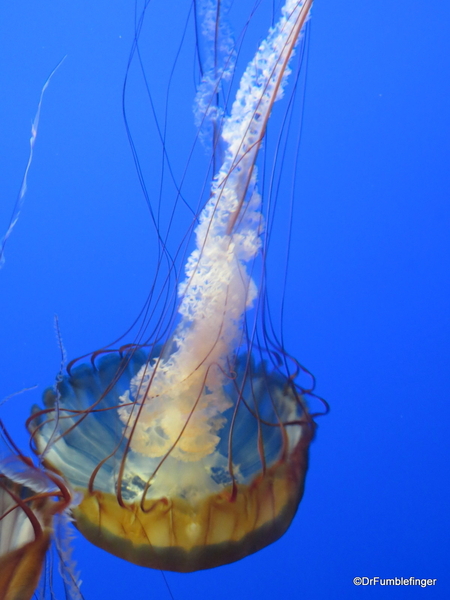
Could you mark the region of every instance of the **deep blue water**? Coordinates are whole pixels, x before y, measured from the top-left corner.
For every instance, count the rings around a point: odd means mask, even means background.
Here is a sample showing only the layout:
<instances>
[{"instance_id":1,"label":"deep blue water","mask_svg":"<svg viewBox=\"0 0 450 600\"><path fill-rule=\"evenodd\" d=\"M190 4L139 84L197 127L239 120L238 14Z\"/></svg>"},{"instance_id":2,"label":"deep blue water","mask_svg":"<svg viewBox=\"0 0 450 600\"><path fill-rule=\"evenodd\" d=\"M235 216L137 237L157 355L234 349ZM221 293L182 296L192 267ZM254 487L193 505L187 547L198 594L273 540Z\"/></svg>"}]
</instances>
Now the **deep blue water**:
<instances>
[{"instance_id":1,"label":"deep blue water","mask_svg":"<svg viewBox=\"0 0 450 600\"><path fill-rule=\"evenodd\" d=\"M449 357L450 169L449 56L450 9L444 2L431 8L418 1L363 3L354 1L343 3L316 2L310 33L308 70L290 284L286 292L286 347L317 376L317 392L332 405L313 443L305 496L293 525L278 543L236 564L192 575L166 574L175 600L279 598L311 600L374 597L389 593L405 597L449 598L448 489ZM133 2L24 2L0 5L2 28L0 118L1 185L0 232L5 231L28 156L27 139L42 85L62 56L68 55L46 93L26 201L20 221L6 248L6 263L0 272L1 356L0 398L36 383L39 389L17 397L2 406L2 418L17 441L26 448L27 438L22 426L30 408L60 368L52 318L57 312L68 357L79 356L117 338L137 315L151 283L154 264L154 234L135 172L121 113L121 91L133 35ZM129 565L76 538L75 551L86 598L170 598L160 573ZM152 59L145 70L153 88L164 87L174 56L157 50L167 37L180 42L189 2L165 3L153 0L152 26L143 32L141 43ZM193 47L167 115L175 134L170 151L180 151L176 160L182 166L192 133ZM149 108L138 84L130 89L130 117L148 181L159 171ZM435 588L354 587L355 576L438 578ZM251 22L260 39L265 35L265 20Z\"/></svg>"}]
</instances>

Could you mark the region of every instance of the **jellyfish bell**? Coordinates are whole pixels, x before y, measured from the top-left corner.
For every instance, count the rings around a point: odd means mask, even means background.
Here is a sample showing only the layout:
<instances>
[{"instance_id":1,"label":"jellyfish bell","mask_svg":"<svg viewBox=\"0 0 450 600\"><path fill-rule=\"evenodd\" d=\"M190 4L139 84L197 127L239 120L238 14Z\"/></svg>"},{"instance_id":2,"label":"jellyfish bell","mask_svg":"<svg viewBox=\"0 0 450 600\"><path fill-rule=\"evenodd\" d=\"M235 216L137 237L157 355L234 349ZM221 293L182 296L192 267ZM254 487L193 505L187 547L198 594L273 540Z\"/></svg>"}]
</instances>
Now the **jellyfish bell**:
<instances>
[{"instance_id":1,"label":"jellyfish bell","mask_svg":"<svg viewBox=\"0 0 450 600\"><path fill-rule=\"evenodd\" d=\"M284 351L282 343L268 335L264 274L263 267L259 288L255 282L258 258L267 251L261 195L258 190L256 162L275 100L280 98L289 74L289 64L312 5L310 0L287 0L279 17L243 73L232 107L225 112L215 104L223 81L235 76L234 50L227 27L216 20L221 2L205 2L203 11L206 54L202 77L196 101L197 119L203 129L211 131L214 156L220 156L206 205L195 219L195 246L186 259L183 278L178 282L178 300L168 327L166 318L160 319L149 340L138 337L131 345L92 354L91 364L70 365L66 376L44 394L44 409L35 408L28 424L37 453L44 454L45 465L64 477L83 499L72 511L79 531L92 543L135 564L156 568L185 572L214 567L241 559L278 539L288 529L303 494L309 447L315 431L314 415L307 407L307 397L312 398L312 388L304 389L295 382L300 366Z\"/></svg>"},{"instance_id":2,"label":"jellyfish bell","mask_svg":"<svg viewBox=\"0 0 450 600\"><path fill-rule=\"evenodd\" d=\"M191 401L180 423L177 413L170 424L165 423L166 411L149 426L149 442L138 439L139 449L132 449L133 436L121 427L117 415L125 394L131 407L139 406L127 394L131 381L150 365L146 351L140 350L130 355L111 354L99 360L96 367L84 365L77 367L59 385L61 412L59 428L61 437L47 455L45 463L64 475L83 496L81 503L72 509L77 527L88 540L110 552L137 564L168 570L189 571L208 568L235 561L258 550L279 538L289 526L302 496L307 466L309 444L314 434L314 424L296 387L285 377L262 365L255 365L242 356L234 363L235 370L223 387L223 401L227 406L219 424L217 417L206 420L202 414L196 423L195 399ZM48 417L57 399L55 392L49 389L45 397L46 411L39 411L31 422L38 445L52 425ZM176 410L167 406L171 418ZM183 426L189 439L183 441ZM192 420L194 431L187 430Z\"/></svg>"}]
</instances>

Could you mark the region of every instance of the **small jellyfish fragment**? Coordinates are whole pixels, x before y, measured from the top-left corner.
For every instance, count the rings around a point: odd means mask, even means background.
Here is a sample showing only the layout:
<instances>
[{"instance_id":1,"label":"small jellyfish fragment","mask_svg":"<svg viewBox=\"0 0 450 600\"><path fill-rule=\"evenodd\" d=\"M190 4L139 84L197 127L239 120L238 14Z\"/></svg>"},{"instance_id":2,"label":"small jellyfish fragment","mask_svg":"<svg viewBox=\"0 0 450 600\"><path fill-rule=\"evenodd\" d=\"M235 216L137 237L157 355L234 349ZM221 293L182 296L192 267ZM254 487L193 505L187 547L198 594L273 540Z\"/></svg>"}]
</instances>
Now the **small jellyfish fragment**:
<instances>
[{"instance_id":1,"label":"small jellyfish fragment","mask_svg":"<svg viewBox=\"0 0 450 600\"><path fill-rule=\"evenodd\" d=\"M12 441L0 420L0 600L27 600L32 598L40 582L47 553L55 536L55 520L61 519L71 501L71 495L67 487L58 477L35 466L30 459L22 455ZM73 592L78 589L78 581L67 565L62 570ZM74 600L82 597L74 593L70 597Z\"/></svg>"}]
</instances>

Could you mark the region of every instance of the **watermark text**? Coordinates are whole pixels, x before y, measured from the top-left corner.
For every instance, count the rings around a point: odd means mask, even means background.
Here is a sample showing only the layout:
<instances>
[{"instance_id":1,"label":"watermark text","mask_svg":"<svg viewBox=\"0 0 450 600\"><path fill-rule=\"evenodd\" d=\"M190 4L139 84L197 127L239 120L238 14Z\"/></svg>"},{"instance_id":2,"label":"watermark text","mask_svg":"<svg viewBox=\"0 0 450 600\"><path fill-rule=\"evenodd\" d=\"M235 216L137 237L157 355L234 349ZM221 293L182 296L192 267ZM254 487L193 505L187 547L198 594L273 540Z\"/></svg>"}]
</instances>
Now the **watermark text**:
<instances>
[{"instance_id":1,"label":"watermark text","mask_svg":"<svg viewBox=\"0 0 450 600\"><path fill-rule=\"evenodd\" d=\"M355 577L352 583L356 586L379 586L377 585L386 586L418 586L423 588L436 585L437 579L428 579L412 577L407 578L401 577L390 578L372 577L373 578L365 577Z\"/></svg>"}]
</instances>

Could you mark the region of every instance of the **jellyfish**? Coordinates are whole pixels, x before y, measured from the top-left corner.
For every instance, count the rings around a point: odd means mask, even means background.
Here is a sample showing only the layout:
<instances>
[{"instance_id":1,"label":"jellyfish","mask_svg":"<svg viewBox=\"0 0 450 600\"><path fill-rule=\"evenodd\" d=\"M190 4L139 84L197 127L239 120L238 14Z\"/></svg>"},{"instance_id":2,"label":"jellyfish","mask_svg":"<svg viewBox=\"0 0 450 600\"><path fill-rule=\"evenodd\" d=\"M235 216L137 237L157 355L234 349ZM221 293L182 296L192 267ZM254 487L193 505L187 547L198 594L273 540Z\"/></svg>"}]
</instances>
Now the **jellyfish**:
<instances>
[{"instance_id":1,"label":"jellyfish","mask_svg":"<svg viewBox=\"0 0 450 600\"><path fill-rule=\"evenodd\" d=\"M31 599L38 586L43 574L43 567L53 541L56 545L59 558L61 562L60 572L66 585L66 597L72 600L80 600L79 584L70 555L70 549L67 543L65 527L68 523L68 508L72 501L72 494L62 479L53 473L41 469L21 453L0 420L0 599L5 600L26 600Z\"/></svg>"},{"instance_id":2,"label":"jellyfish","mask_svg":"<svg viewBox=\"0 0 450 600\"><path fill-rule=\"evenodd\" d=\"M77 529L92 543L117 556L141 566L183 572L206 569L237 561L276 541L289 527L303 494L310 444L317 428L308 402L313 399L313 384L306 388L295 382L299 372L307 372L285 350L279 339L270 336L266 303L264 261L268 239L256 163L275 101L282 98L290 73L290 64L310 11L312 0L286 0L280 15L241 76L231 107L217 103L227 82L236 79L236 47L224 15L226 4L217 0L194 4L203 38L202 76L195 101L195 114L200 133L212 145L215 171L206 203L194 217L186 238L194 241L185 262L183 276L177 277L176 300L147 336L147 317L164 294L153 290L134 340L117 348L107 347L92 353L90 362L72 361L56 385L45 392L42 407L35 407L27 423L35 449L46 467L68 482L81 499L71 510ZM162 239L162 254L173 275L175 265Z\"/></svg>"}]
</instances>

